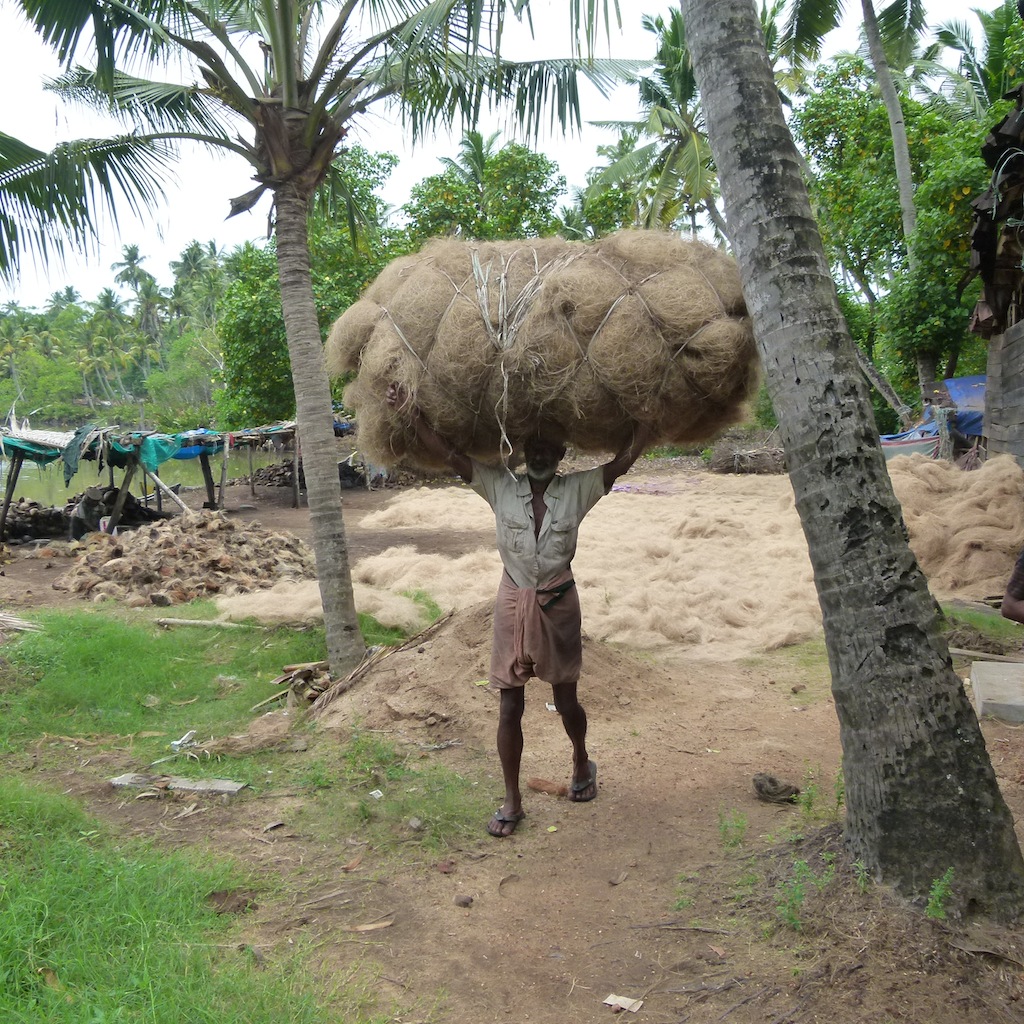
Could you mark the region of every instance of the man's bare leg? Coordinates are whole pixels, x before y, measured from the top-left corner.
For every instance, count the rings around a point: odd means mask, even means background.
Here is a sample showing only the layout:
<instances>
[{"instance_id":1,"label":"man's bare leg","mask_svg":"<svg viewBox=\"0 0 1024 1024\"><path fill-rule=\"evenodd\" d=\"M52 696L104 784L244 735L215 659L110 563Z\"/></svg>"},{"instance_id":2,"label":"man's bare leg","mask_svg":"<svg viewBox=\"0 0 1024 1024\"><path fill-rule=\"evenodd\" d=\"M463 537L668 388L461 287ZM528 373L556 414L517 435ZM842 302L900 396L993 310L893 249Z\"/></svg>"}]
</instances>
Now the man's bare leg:
<instances>
[{"instance_id":1,"label":"man's bare leg","mask_svg":"<svg viewBox=\"0 0 1024 1024\"><path fill-rule=\"evenodd\" d=\"M495 837L507 837L514 832L518 823L524 816L519 780L523 743L522 722L525 706L525 687L500 689L500 704L497 734L497 746L505 788L504 803L488 824L488 832Z\"/></svg>"},{"instance_id":2,"label":"man's bare leg","mask_svg":"<svg viewBox=\"0 0 1024 1024\"><path fill-rule=\"evenodd\" d=\"M577 696L577 683L552 684L554 703L573 748L573 781L574 785L569 794L570 799L581 802L593 799L597 794L596 780L592 774L594 770L588 757L586 745L587 721L586 713Z\"/></svg>"}]
</instances>

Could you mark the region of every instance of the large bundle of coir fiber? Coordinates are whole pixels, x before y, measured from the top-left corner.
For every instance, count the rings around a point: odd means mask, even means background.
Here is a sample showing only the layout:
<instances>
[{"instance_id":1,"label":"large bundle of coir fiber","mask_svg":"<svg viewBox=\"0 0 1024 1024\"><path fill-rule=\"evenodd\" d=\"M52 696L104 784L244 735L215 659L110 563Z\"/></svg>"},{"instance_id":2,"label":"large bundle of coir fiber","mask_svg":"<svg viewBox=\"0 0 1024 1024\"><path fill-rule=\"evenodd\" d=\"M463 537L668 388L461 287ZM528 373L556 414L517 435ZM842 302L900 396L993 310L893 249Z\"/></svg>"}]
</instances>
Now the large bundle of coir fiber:
<instances>
[{"instance_id":1,"label":"large bundle of coir fiber","mask_svg":"<svg viewBox=\"0 0 1024 1024\"><path fill-rule=\"evenodd\" d=\"M615 452L629 440L636 423L648 424L662 443L703 441L739 418L758 381L756 352L734 261L717 249L658 231L624 231L589 245L556 238L511 242L431 241L420 253L393 261L333 327L327 346L328 368L334 376L359 371L345 393L345 403L356 412L361 447L369 459L388 466L400 461L432 466L410 424L408 414L388 407L383 397L390 382L400 383L437 431L459 450L493 463L539 428L557 430L568 443L585 452Z\"/></svg>"}]
</instances>

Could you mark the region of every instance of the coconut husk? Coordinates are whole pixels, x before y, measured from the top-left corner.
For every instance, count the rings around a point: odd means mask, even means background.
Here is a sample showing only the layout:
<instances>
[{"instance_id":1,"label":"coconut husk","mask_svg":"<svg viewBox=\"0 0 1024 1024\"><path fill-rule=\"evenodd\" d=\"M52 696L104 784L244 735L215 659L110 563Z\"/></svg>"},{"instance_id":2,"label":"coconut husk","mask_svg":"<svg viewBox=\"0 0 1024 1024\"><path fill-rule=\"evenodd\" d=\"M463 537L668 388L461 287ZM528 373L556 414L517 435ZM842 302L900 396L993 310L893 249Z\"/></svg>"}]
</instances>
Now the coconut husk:
<instances>
[{"instance_id":1,"label":"coconut husk","mask_svg":"<svg viewBox=\"0 0 1024 1024\"><path fill-rule=\"evenodd\" d=\"M371 461L390 466L403 462L438 469L412 430L407 410L390 409L383 400L389 383L401 385L441 436L458 449L486 462L508 457L540 423L552 424L578 451L615 452L629 441L637 424L649 426L657 443L688 443L704 440L741 418L758 382L756 351L735 262L717 249L664 232L627 230L590 245L556 238L509 242L431 241L421 252L392 263L333 327L327 346L328 365L333 374L358 371L343 397L358 417L361 447Z\"/></svg>"}]
</instances>

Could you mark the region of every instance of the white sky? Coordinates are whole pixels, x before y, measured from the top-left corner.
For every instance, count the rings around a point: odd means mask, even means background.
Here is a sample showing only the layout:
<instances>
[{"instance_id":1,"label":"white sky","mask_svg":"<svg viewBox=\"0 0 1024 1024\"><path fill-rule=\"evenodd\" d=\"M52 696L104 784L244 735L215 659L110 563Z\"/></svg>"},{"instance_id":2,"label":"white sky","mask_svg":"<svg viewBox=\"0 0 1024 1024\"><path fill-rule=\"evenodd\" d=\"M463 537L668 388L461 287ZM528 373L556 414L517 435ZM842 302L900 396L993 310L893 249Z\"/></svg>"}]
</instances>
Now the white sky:
<instances>
[{"instance_id":1,"label":"white sky","mask_svg":"<svg viewBox=\"0 0 1024 1024\"><path fill-rule=\"evenodd\" d=\"M245 241L265 239L269 202L265 196L253 211L225 221L229 199L251 189L250 167L240 156L214 155L198 146L185 151L173 174L178 187L168 186L168 201L141 223L126 212L119 217L119 226L103 223L99 250L84 258L70 254L67 266L36 267L26 259L19 283L12 287L0 285L0 304L13 300L23 306L42 306L50 295L70 283L86 299L93 299L103 287L114 287L111 264L121 259L121 245L135 242L146 259L144 266L165 286L173 280L168 266L193 238L229 249ZM1 130L43 150L72 138L100 137L114 130L101 120L66 104L42 89L42 81L59 73L57 61L9 5L0 0L0 91L7 99L0 123ZM348 137L373 152L392 151L402 160L381 194L395 207L406 201L412 184L440 171L439 156L456 156L460 134L441 137L412 151L398 128L371 113ZM583 186L586 170L598 163L596 147L615 141L614 131L586 127L581 138L543 137L536 147L557 162L569 188ZM533 0L536 42L524 35L521 54L508 47L506 54L522 59L564 56L570 52L565 0ZM599 55L648 61L653 55L654 36L641 28L641 13L665 14L676 5L671 2L622 0L623 30L600 48ZM607 100L590 88L581 97L583 121L631 119L637 115L636 87L621 87ZM926 0L930 24L968 17L964 5L948 0ZM839 30L833 50L855 47L859 8L855 0L847 0L853 32ZM980 0L977 6L993 10L998 0ZM485 133L503 128L499 120L490 127L480 126ZM502 141L513 137L505 130Z\"/></svg>"}]
</instances>

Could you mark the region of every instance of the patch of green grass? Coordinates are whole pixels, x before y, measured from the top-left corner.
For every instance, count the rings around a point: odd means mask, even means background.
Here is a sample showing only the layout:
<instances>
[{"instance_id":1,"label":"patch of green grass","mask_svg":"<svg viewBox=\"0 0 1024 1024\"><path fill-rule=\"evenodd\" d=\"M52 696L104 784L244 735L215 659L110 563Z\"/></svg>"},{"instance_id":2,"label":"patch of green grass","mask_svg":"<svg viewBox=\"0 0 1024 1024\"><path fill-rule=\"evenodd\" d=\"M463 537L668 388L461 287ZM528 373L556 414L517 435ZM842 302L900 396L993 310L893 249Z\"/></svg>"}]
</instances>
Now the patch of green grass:
<instances>
[{"instance_id":1,"label":"patch of green grass","mask_svg":"<svg viewBox=\"0 0 1024 1024\"><path fill-rule=\"evenodd\" d=\"M195 729L197 742L244 731L253 716L252 708L274 694L268 686L284 665L325 659L326 649L322 628L224 629L191 626L162 629L146 616L90 610L47 613L34 616L42 630L23 634L3 648L9 664L0 693L0 751L13 751L42 735L110 738L111 742L131 736L134 752L142 763L170 755L170 742ZM272 783L273 773L288 766L288 755L260 754L258 758L231 758L233 779L253 785ZM360 621L367 644L395 644L407 639L403 632L385 628L366 615ZM172 762L178 774L209 773L211 763L182 754ZM188 617L200 618L213 607L207 601L188 606Z\"/></svg>"},{"instance_id":2,"label":"patch of green grass","mask_svg":"<svg viewBox=\"0 0 1024 1024\"><path fill-rule=\"evenodd\" d=\"M755 872L749 872L736 879L733 885L733 892L732 899L736 902L742 902L747 899L755 893L761 884L761 877Z\"/></svg>"},{"instance_id":3,"label":"patch of green grass","mask_svg":"<svg viewBox=\"0 0 1024 1024\"><path fill-rule=\"evenodd\" d=\"M698 880L698 876L691 874L680 874L677 879L676 890L676 895L670 907L675 911L686 909L694 905L695 899L691 894L690 887L694 885Z\"/></svg>"},{"instance_id":4,"label":"patch of green grass","mask_svg":"<svg viewBox=\"0 0 1024 1024\"><path fill-rule=\"evenodd\" d=\"M739 847L745 839L748 822L746 815L739 811L733 810L727 813L719 809L718 818L719 834L723 846L727 849L733 849Z\"/></svg>"},{"instance_id":5,"label":"patch of green grass","mask_svg":"<svg viewBox=\"0 0 1024 1024\"><path fill-rule=\"evenodd\" d=\"M407 596L422 608L426 616L427 624L433 623L442 616L443 610L427 592L422 590L417 590L410 592L406 592L405 596Z\"/></svg>"},{"instance_id":6,"label":"patch of green grass","mask_svg":"<svg viewBox=\"0 0 1024 1024\"><path fill-rule=\"evenodd\" d=\"M645 461L655 461L662 458L672 458L697 455L701 449L693 446L686 446L675 444L666 444L654 446L646 450L642 457Z\"/></svg>"},{"instance_id":7,"label":"patch of green grass","mask_svg":"<svg viewBox=\"0 0 1024 1024\"><path fill-rule=\"evenodd\" d=\"M381 734L357 730L339 752L338 784L317 793L315 802L305 813L304 827L313 831L326 828L334 835L349 833L371 843L378 852L393 852L399 844L416 843L428 853L441 852L460 842L478 837L496 804L493 797L486 794L472 781L436 761L413 759Z\"/></svg>"},{"instance_id":8,"label":"patch of green grass","mask_svg":"<svg viewBox=\"0 0 1024 1024\"><path fill-rule=\"evenodd\" d=\"M15 691L8 689L0 698L0 744L7 745L51 731L67 735L115 734L125 736L159 729L174 738L191 728L202 734L216 732L225 723L248 718L251 706L268 696L267 685L286 663L317 660L326 656L322 630L224 630L190 627L165 630L148 621L100 612L45 613L35 619L43 628L5 646L5 655L31 684Z\"/></svg>"},{"instance_id":9,"label":"patch of green grass","mask_svg":"<svg viewBox=\"0 0 1024 1024\"><path fill-rule=\"evenodd\" d=\"M822 770L819 764L813 769L807 765L796 801L805 828L822 823L831 823L839 820L845 800L845 784L841 764L837 771L831 786L831 799L828 798L821 782Z\"/></svg>"},{"instance_id":10,"label":"patch of green grass","mask_svg":"<svg viewBox=\"0 0 1024 1024\"><path fill-rule=\"evenodd\" d=\"M953 894L952 883L954 868L950 867L940 877L933 880L929 890L929 896L925 911L925 916L931 919L940 920L945 920L947 916L947 910Z\"/></svg>"},{"instance_id":11,"label":"patch of green grass","mask_svg":"<svg viewBox=\"0 0 1024 1024\"><path fill-rule=\"evenodd\" d=\"M966 608L954 608L943 606L942 610L946 620L943 630L948 631L963 625L969 626L995 639L1007 641L1019 641L1021 637L1021 626L1016 622L1003 618L996 610L987 613Z\"/></svg>"},{"instance_id":12,"label":"patch of green grass","mask_svg":"<svg viewBox=\"0 0 1024 1024\"><path fill-rule=\"evenodd\" d=\"M138 1021L148 1024L278 1024L285 1006L290 1024L370 1020L347 1012L358 993L327 991L307 967L312 959L300 948L264 955L260 966L231 939L232 920L216 914L206 896L217 890L250 889L252 882L227 863L196 859L116 838L65 797L38 791L10 778L0 780L0 819L3 825L0 876L0 1019L11 1024L92 1024Z\"/></svg>"}]
</instances>

